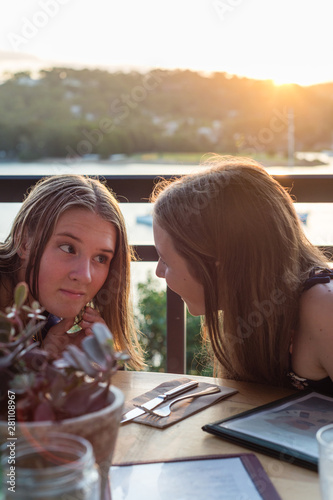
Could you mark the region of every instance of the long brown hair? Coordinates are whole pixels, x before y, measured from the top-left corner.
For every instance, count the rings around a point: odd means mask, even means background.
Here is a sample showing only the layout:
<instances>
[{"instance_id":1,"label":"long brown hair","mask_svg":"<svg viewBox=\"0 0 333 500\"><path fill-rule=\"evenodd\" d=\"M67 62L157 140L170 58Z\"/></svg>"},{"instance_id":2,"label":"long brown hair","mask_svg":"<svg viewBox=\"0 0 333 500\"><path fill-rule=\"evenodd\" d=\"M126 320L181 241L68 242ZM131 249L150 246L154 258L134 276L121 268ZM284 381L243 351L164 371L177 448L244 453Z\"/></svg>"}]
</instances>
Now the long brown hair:
<instances>
[{"instance_id":1,"label":"long brown hair","mask_svg":"<svg viewBox=\"0 0 333 500\"><path fill-rule=\"evenodd\" d=\"M44 178L34 186L26 197L14 221L10 234L4 243L0 245L0 279L2 283L10 283L11 294L16 283L16 275L21 262L17 253L22 244L25 233L31 238L31 249L26 271L26 280L31 286L31 294L37 301L39 296L38 285L38 278L41 258L47 243L53 232L59 217L70 208L80 208L95 213L115 227L117 236L115 253L111 263L108 277L102 288L94 299L95 306L99 309L103 318L113 334L116 348L128 351L131 357L130 365L134 368L143 368L142 351L137 339L130 302L130 263L133 256L128 242L125 224L121 211L114 195L100 180L77 175L69 175L65 174Z\"/></svg>"},{"instance_id":2,"label":"long brown hair","mask_svg":"<svg viewBox=\"0 0 333 500\"><path fill-rule=\"evenodd\" d=\"M205 311L204 324L222 376L237 379L282 385L287 383L286 375L289 367L289 350L292 332L297 327L299 301L301 286L311 270L317 266L326 267L326 261L320 251L309 242L303 231L291 198L284 188L255 161L245 158L221 157L216 156L210 160L210 168L181 178L175 181L158 185L153 194L154 208L154 219L171 237L177 251L186 258L193 275L204 285L205 299Z\"/></svg>"}]
</instances>

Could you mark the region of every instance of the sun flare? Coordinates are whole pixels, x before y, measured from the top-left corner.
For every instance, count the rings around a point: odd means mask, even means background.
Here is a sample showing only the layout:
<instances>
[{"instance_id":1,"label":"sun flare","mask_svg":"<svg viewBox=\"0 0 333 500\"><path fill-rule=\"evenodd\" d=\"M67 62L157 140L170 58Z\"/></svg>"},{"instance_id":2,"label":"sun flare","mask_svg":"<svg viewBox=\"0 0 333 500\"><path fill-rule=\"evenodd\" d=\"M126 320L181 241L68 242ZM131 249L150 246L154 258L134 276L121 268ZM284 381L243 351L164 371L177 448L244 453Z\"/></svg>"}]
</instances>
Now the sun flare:
<instances>
[{"instance_id":1,"label":"sun flare","mask_svg":"<svg viewBox=\"0 0 333 500\"><path fill-rule=\"evenodd\" d=\"M282 74L278 76L271 79L276 86L290 85L297 84L295 85L308 86L313 85L319 82L311 75L305 76L301 74L299 76L293 75L295 76L287 75L288 74L282 75Z\"/></svg>"}]
</instances>

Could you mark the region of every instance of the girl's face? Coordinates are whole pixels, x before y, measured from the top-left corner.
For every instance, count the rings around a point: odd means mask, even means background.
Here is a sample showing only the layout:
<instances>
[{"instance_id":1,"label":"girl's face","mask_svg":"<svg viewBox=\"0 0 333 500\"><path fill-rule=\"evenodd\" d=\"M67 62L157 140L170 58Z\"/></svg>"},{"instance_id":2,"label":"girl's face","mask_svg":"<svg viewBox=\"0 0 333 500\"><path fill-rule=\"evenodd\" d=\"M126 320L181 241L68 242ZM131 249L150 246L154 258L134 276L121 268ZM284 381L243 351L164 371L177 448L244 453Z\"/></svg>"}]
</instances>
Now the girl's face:
<instances>
[{"instance_id":1,"label":"girl's face","mask_svg":"<svg viewBox=\"0 0 333 500\"><path fill-rule=\"evenodd\" d=\"M190 313L195 316L202 315L205 313L205 306L203 285L195 279L189 271L187 261L178 253L174 247L172 239L167 232L154 222L153 226L155 243L156 248L159 255L159 259L156 271L157 276L165 279L169 287L180 296L186 304Z\"/></svg>"},{"instance_id":2,"label":"girl's face","mask_svg":"<svg viewBox=\"0 0 333 500\"><path fill-rule=\"evenodd\" d=\"M75 208L68 210L61 215L47 244L41 259L38 281L39 291L38 301L47 311L62 318L74 318L80 311L98 292L102 287L108 276L111 261L114 255L117 237L115 227L110 223L104 220L98 215L87 210ZM29 254L29 242L28 242L26 254L22 260L27 261Z\"/></svg>"}]
</instances>

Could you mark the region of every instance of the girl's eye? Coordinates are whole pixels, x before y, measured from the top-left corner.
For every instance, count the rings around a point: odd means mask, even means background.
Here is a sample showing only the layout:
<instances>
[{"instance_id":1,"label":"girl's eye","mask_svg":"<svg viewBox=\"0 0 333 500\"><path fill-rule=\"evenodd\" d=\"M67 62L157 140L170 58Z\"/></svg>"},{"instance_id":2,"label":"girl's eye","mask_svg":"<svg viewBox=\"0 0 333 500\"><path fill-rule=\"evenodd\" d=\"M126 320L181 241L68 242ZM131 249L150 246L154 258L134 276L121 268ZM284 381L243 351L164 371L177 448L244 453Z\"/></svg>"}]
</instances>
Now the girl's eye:
<instances>
[{"instance_id":1,"label":"girl's eye","mask_svg":"<svg viewBox=\"0 0 333 500\"><path fill-rule=\"evenodd\" d=\"M66 253L74 253L74 249L72 245L68 244L63 244L62 246L61 244L59 248Z\"/></svg>"},{"instance_id":2,"label":"girl's eye","mask_svg":"<svg viewBox=\"0 0 333 500\"><path fill-rule=\"evenodd\" d=\"M108 261L108 257L107 257L103 255L98 255L100 256L97 256L95 260L99 263L103 264L107 262Z\"/></svg>"}]
</instances>

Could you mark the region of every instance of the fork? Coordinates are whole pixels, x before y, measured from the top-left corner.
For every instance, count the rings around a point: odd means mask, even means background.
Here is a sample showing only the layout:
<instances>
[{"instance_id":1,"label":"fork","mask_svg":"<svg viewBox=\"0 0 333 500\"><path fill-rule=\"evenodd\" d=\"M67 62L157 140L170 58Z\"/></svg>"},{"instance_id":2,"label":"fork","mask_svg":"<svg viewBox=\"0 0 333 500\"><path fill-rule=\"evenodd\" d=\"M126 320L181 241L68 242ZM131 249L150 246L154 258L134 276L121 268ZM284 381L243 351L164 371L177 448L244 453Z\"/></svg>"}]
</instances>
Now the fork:
<instances>
[{"instance_id":1,"label":"fork","mask_svg":"<svg viewBox=\"0 0 333 500\"><path fill-rule=\"evenodd\" d=\"M172 401L166 405L160 408L154 410L150 410L139 405L134 405L143 410L148 414L159 417L168 417L171 413L171 406L178 402L186 399L195 398L206 395L215 393L220 392L220 388L216 386L214 387L210 387L204 390L190 394L184 395L177 398Z\"/></svg>"}]
</instances>

